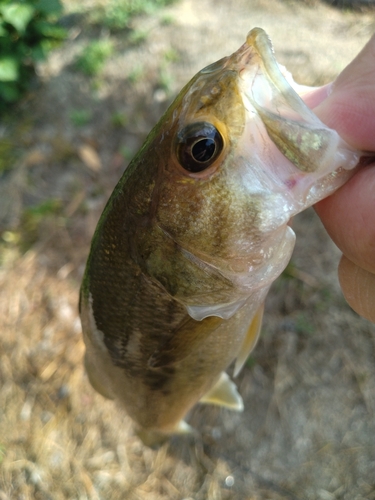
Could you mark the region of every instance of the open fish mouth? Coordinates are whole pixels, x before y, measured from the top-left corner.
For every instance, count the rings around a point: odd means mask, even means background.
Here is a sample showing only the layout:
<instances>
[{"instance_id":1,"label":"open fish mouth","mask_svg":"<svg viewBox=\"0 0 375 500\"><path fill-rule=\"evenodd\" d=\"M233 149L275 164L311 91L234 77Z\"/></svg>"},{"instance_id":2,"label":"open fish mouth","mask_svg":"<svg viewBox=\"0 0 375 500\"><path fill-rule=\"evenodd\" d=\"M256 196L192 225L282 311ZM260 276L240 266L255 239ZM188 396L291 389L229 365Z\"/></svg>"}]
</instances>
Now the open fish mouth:
<instances>
[{"instance_id":1,"label":"open fish mouth","mask_svg":"<svg viewBox=\"0 0 375 500\"><path fill-rule=\"evenodd\" d=\"M228 58L226 65L237 65L239 76L239 84L247 114L247 130L242 147L249 152L245 142L253 143L252 136L256 136L260 144L264 143L267 156L267 174L268 178L282 189L292 190L294 199L306 206L306 200L310 206L320 197L320 190L316 188L316 183L328 175L332 174L328 181L332 182L332 177L341 174L341 170L350 171L358 164L360 155L346 144L335 131L326 127L305 103L297 92L307 89L295 83L291 75L276 61L271 41L265 31L260 28L254 28L248 33L246 41L238 51ZM272 151L276 147L288 161L282 161L278 155L277 164L273 165L272 158L277 155ZM351 175L346 172L341 175L338 182L343 183L341 177L346 179Z\"/></svg>"}]
</instances>

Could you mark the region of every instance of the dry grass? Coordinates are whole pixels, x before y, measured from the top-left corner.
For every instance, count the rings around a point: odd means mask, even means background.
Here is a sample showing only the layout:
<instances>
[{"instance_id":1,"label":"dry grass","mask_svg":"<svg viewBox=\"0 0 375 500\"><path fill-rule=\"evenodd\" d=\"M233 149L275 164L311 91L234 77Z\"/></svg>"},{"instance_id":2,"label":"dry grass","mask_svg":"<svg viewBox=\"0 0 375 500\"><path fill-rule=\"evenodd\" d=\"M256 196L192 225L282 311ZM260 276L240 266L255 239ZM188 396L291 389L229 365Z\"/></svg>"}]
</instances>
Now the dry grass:
<instances>
[{"instance_id":1,"label":"dry grass","mask_svg":"<svg viewBox=\"0 0 375 500\"><path fill-rule=\"evenodd\" d=\"M121 35L116 35L117 51L108 61L100 78L93 82L75 71L71 63L89 35L80 24L71 26L71 38L40 70L44 84L21 105L21 116L1 125L1 133L17 144L19 160L12 171L0 181L0 220L7 230L1 244L0 305L0 500L58 499L235 500L334 500L375 500L375 327L353 313L345 304L338 286L335 269L338 253L311 210L295 220L299 240L289 271L277 282L269 298L261 342L237 383L246 405L243 415L199 405L188 419L199 432L189 439L175 438L158 450L146 449L134 434L129 419L90 388L82 366L83 347L77 310L78 290L90 239L103 204L126 165L128 153L134 153L175 92L197 69L237 48L252 25L262 25L272 36L278 56L304 83L324 82L333 77L356 53L374 29L373 18L367 14L341 12L315 1L313 7L301 3L264 0L240 1L230 7L227 1L202 0L198 13L194 2L184 0L157 14L133 22L136 29L150 30L146 42L131 47ZM51 199L59 202L43 216L26 211ZM71 121L72 111L89 110L90 118L79 127ZM172 46L177 56L171 62L166 55ZM131 73L142 62L141 72Z\"/></svg>"}]
</instances>

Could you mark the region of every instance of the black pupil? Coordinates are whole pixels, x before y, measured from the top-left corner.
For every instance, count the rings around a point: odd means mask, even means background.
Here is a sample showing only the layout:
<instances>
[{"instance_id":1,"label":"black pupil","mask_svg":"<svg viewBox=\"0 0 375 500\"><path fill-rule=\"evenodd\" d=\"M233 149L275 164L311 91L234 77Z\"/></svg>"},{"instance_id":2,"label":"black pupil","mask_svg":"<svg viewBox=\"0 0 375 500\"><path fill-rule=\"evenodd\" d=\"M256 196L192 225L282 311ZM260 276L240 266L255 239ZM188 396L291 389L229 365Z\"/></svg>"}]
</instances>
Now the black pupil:
<instances>
[{"instance_id":1,"label":"black pupil","mask_svg":"<svg viewBox=\"0 0 375 500\"><path fill-rule=\"evenodd\" d=\"M196 161L201 162L206 162L210 160L214 154L216 148L214 140L210 138L206 138L200 140L193 145L192 150L192 155Z\"/></svg>"},{"instance_id":2,"label":"black pupil","mask_svg":"<svg viewBox=\"0 0 375 500\"><path fill-rule=\"evenodd\" d=\"M186 170L193 173L198 173L203 171L213 164L220 154L224 146L222 137L214 125L207 122L198 122L187 125L177 136L177 150L176 148L177 157L182 167Z\"/></svg>"}]
</instances>

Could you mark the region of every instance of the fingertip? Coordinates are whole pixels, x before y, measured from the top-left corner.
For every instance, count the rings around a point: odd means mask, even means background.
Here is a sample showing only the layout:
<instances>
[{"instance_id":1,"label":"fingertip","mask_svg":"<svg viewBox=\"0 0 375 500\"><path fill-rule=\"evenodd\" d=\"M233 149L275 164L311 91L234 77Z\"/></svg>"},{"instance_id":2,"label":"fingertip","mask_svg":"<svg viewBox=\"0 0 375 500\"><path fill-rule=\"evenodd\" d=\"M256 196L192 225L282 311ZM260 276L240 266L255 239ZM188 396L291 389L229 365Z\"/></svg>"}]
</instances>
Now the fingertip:
<instances>
[{"instance_id":1,"label":"fingertip","mask_svg":"<svg viewBox=\"0 0 375 500\"><path fill-rule=\"evenodd\" d=\"M347 143L358 149L371 151L375 150L375 88L374 84L375 78L375 34L357 56L341 73L329 89L328 96L314 108L314 111L323 122L331 128L335 129Z\"/></svg>"},{"instance_id":2,"label":"fingertip","mask_svg":"<svg viewBox=\"0 0 375 500\"><path fill-rule=\"evenodd\" d=\"M331 95L314 109L314 111L321 121L331 128L337 131L342 138L352 147L364 151L373 151L375 147L375 85L366 86L359 79L358 86L351 89L333 91ZM375 70L374 72L374 82L375 80Z\"/></svg>"}]
</instances>

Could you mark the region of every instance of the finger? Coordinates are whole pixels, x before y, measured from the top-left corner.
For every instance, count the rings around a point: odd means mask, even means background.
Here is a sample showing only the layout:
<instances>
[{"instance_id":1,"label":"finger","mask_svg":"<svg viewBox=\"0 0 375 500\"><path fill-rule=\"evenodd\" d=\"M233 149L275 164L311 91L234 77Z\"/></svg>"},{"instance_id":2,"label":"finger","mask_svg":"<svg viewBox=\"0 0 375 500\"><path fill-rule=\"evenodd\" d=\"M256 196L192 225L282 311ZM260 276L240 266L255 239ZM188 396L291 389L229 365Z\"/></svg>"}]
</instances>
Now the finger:
<instances>
[{"instance_id":1,"label":"finger","mask_svg":"<svg viewBox=\"0 0 375 500\"><path fill-rule=\"evenodd\" d=\"M316 108L317 106L329 96L332 90L332 83L330 83L320 87L312 88L309 90L302 93L298 92L300 96L308 107L312 109Z\"/></svg>"},{"instance_id":2,"label":"finger","mask_svg":"<svg viewBox=\"0 0 375 500\"><path fill-rule=\"evenodd\" d=\"M375 150L375 66L375 34L358 55L343 71L329 89L331 94L313 110L321 120L331 128L335 129L343 139L353 146L359 149L373 151Z\"/></svg>"},{"instance_id":3,"label":"finger","mask_svg":"<svg viewBox=\"0 0 375 500\"><path fill-rule=\"evenodd\" d=\"M359 267L344 256L342 256L338 271L340 283L344 296L351 307L360 315L373 322L375 322L375 274L367 272L367 271Z\"/></svg>"},{"instance_id":4,"label":"finger","mask_svg":"<svg viewBox=\"0 0 375 500\"><path fill-rule=\"evenodd\" d=\"M365 167L357 172L338 192L315 205L315 208L325 227L333 240L340 249L352 262L370 272L375 274L375 165Z\"/></svg>"}]
</instances>

